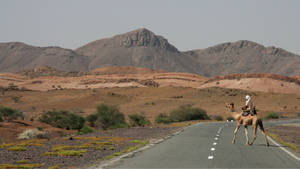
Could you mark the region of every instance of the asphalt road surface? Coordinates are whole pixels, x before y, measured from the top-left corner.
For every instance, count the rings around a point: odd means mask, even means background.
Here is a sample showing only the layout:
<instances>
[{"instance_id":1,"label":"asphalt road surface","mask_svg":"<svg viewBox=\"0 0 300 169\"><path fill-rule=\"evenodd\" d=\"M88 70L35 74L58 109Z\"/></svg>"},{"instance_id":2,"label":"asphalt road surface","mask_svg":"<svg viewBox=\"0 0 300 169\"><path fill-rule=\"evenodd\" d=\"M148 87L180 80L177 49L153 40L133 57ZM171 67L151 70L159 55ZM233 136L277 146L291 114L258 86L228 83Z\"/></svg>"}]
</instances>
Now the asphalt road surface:
<instances>
[{"instance_id":1,"label":"asphalt road surface","mask_svg":"<svg viewBox=\"0 0 300 169\"><path fill-rule=\"evenodd\" d=\"M268 168L300 168L299 153L294 152L288 148L283 146L279 146L270 141L270 147L266 147L263 135L261 133L258 129L257 138L253 146L249 146L245 145L245 140L244 127L241 127L238 133L236 143L232 144L231 142L235 125L235 123L225 122L223 123L203 123L187 128L181 133L163 142L153 146L146 150L137 153L132 157L124 158L106 168L187 168ZM288 121L267 122L263 123L265 127L286 123L300 123L300 120L290 120ZM279 147L283 147L292 152L297 158L293 157L284 151ZM249 128L249 140L252 140L252 129Z\"/></svg>"}]
</instances>

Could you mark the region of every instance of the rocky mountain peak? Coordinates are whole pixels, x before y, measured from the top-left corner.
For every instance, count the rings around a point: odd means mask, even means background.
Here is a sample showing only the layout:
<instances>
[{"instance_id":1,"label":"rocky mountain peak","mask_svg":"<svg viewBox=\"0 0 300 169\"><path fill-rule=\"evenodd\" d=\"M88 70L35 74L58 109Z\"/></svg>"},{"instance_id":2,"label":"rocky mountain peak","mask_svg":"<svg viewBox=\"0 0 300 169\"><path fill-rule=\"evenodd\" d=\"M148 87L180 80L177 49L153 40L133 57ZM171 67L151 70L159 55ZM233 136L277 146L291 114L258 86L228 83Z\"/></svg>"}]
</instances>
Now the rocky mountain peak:
<instances>
[{"instance_id":1,"label":"rocky mountain peak","mask_svg":"<svg viewBox=\"0 0 300 169\"><path fill-rule=\"evenodd\" d=\"M128 47L137 47L141 46L148 47L155 47L157 48L169 50L174 52L178 52L177 48L170 44L166 39L161 36L156 35L152 32L149 30L145 28L141 28L136 30L135 30L121 35L122 39L121 42L121 46Z\"/></svg>"}]
</instances>

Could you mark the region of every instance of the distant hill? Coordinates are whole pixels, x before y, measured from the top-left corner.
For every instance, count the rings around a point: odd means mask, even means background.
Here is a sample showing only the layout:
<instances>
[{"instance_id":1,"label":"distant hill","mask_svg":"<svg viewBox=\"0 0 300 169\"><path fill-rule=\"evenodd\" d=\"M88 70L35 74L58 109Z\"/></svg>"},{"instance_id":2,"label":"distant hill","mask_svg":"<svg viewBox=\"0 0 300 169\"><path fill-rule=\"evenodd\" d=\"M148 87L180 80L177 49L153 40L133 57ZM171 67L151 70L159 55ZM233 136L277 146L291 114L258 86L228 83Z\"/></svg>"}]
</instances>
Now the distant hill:
<instances>
[{"instance_id":1,"label":"distant hill","mask_svg":"<svg viewBox=\"0 0 300 169\"><path fill-rule=\"evenodd\" d=\"M202 84L199 88L219 87L224 88L239 89L251 91L256 91L276 93L290 93L299 94L300 92L300 79L298 79L294 77L289 77L280 75L272 74L228 74L230 75L218 76L209 79Z\"/></svg>"},{"instance_id":2,"label":"distant hill","mask_svg":"<svg viewBox=\"0 0 300 169\"><path fill-rule=\"evenodd\" d=\"M168 71L179 72L183 72L198 73L199 68L195 61L191 57L184 54L180 52L164 38L156 35L152 32L144 28L142 28L123 34L115 36L111 38L97 40L81 47L75 50L78 53L90 57L90 61L89 69L93 69L101 67L114 66L129 66L144 67L154 69L162 69Z\"/></svg>"},{"instance_id":3,"label":"distant hill","mask_svg":"<svg viewBox=\"0 0 300 169\"><path fill-rule=\"evenodd\" d=\"M180 72L193 73L208 77L230 74L259 73L265 73L278 74L288 76L300 76L300 56L276 47L265 47L257 43L245 40L234 42L223 43L215 46L204 49L193 50L184 52L180 51L163 37L155 34L148 29L142 28L130 32L91 42L75 50L66 49L58 47L35 47L18 42L0 43L0 72L18 72L42 66L51 67L59 71L63 71L72 72L72 76L77 74L75 72L88 72L95 69L107 67L117 67L121 66L126 67L140 67L157 70L163 70L169 72ZM113 70L110 68L110 72L121 71L131 71L124 69Z\"/></svg>"},{"instance_id":4,"label":"distant hill","mask_svg":"<svg viewBox=\"0 0 300 169\"><path fill-rule=\"evenodd\" d=\"M88 70L89 59L86 56L80 55L73 51L68 49L64 49L59 47L36 47L28 45L23 43L17 42L12 42L10 43L0 43L0 72L16 72L24 70L45 65L45 66L49 66L59 70L70 71L84 71Z\"/></svg>"},{"instance_id":5,"label":"distant hill","mask_svg":"<svg viewBox=\"0 0 300 169\"><path fill-rule=\"evenodd\" d=\"M264 46L254 42L243 40L232 43L225 43L204 49L194 50L185 52L185 54L192 56L198 63L201 68L202 66L202 72L199 73L206 76L213 76L229 74L242 73L268 73L285 75L289 76L294 75L300 75L300 56L286 51L280 48L272 47L264 47Z\"/></svg>"}]
</instances>

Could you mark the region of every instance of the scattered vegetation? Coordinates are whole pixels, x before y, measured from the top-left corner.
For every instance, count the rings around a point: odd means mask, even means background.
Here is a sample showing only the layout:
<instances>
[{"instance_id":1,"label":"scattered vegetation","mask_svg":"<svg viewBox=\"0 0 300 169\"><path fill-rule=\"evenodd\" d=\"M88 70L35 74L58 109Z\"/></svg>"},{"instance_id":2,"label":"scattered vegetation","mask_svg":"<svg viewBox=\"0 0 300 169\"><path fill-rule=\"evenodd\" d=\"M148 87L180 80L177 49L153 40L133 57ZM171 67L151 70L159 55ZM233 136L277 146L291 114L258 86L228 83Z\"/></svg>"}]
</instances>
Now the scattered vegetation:
<instances>
[{"instance_id":1,"label":"scattered vegetation","mask_svg":"<svg viewBox=\"0 0 300 169\"><path fill-rule=\"evenodd\" d=\"M85 149L93 146L89 145L85 144L86 145L71 145L73 146L69 145L57 145L52 148L51 151L55 152L59 152L67 150L72 150Z\"/></svg>"},{"instance_id":2,"label":"scattered vegetation","mask_svg":"<svg viewBox=\"0 0 300 169\"><path fill-rule=\"evenodd\" d=\"M162 113L158 115L155 120L156 123L165 123L163 124L171 123L172 122L169 117L168 115Z\"/></svg>"},{"instance_id":3,"label":"scattered vegetation","mask_svg":"<svg viewBox=\"0 0 300 169\"><path fill-rule=\"evenodd\" d=\"M85 134L94 132L94 130L85 125L79 130L79 134Z\"/></svg>"},{"instance_id":4,"label":"scattered vegetation","mask_svg":"<svg viewBox=\"0 0 300 169\"><path fill-rule=\"evenodd\" d=\"M281 144L287 146L296 151L297 151L297 146L295 144L287 142L282 139L277 135L272 133L268 133L268 135L272 137L273 139L277 141Z\"/></svg>"},{"instance_id":5,"label":"scattered vegetation","mask_svg":"<svg viewBox=\"0 0 300 169\"><path fill-rule=\"evenodd\" d=\"M50 169L60 169L62 165L63 164L57 164L57 165L49 167L47 168Z\"/></svg>"},{"instance_id":6,"label":"scattered vegetation","mask_svg":"<svg viewBox=\"0 0 300 169\"><path fill-rule=\"evenodd\" d=\"M145 103L143 104L145 105L155 105L155 102L147 102Z\"/></svg>"},{"instance_id":7,"label":"scattered vegetation","mask_svg":"<svg viewBox=\"0 0 300 169\"><path fill-rule=\"evenodd\" d=\"M11 98L15 103L19 103L21 98L20 96L12 96Z\"/></svg>"},{"instance_id":8,"label":"scattered vegetation","mask_svg":"<svg viewBox=\"0 0 300 169\"><path fill-rule=\"evenodd\" d=\"M124 114L120 112L118 108L117 107L103 104L100 104L97 108L97 113L93 115L88 116L87 119L91 125L91 126L94 125L94 126L103 128L104 130L109 129L122 128L127 127L127 123L126 123Z\"/></svg>"},{"instance_id":9,"label":"scattered vegetation","mask_svg":"<svg viewBox=\"0 0 300 169\"><path fill-rule=\"evenodd\" d=\"M41 116L39 119L40 121L51 125L52 126L60 128L69 129L75 129L80 130L84 125L85 120L83 117L71 112L62 110L63 111L58 111L52 110L54 111L49 111Z\"/></svg>"},{"instance_id":10,"label":"scattered vegetation","mask_svg":"<svg viewBox=\"0 0 300 169\"><path fill-rule=\"evenodd\" d=\"M136 143L141 145L145 145L149 143L149 141L145 140L134 140L130 142L132 143Z\"/></svg>"},{"instance_id":11,"label":"scattered vegetation","mask_svg":"<svg viewBox=\"0 0 300 169\"><path fill-rule=\"evenodd\" d=\"M228 117L227 118L228 121L235 120L232 116L230 116Z\"/></svg>"},{"instance_id":12,"label":"scattered vegetation","mask_svg":"<svg viewBox=\"0 0 300 169\"><path fill-rule=\"evenodd\" d=\"M32 163L28 160L20 160L16 162L19 164L27 164Z\"/></svg>"},{"instance_id":13,"label":"scattered vegetation","mask_svg":"<svg viewBox=\"0 0 300 169\"><path fill-rule=\"evenodd\" d=\"M274 112L270 112L263 118L266 119L278 119L279 117L278 113Z\"/></svg>"},{"instance_id":14,"label":"scattered vegetation","mask_svg":"<svg viewBox=\"0 0 300 169\"><path fill-rule=\"evenodd\" d=\"M8 148L8 150L13 151L26 151L27 149L25 147L21 146L16 146Z\"/></svg>"},{"instance_id":15,"label":"scattered vegetation","mask_svg":"<svg viewBox=\"0 0 300 169\"><path fill-rule=\"evenodd\" d=\"M9 169L14 168L29 169L38 168L44 166L41 164L0 164L0 169Z\"/></svg>"},{"instance_id":16,"label":"scattered vegetation","mask_svg":"<svg viewBox=\"0 0 300 169\"><path fill-rule=\"evenodd\" d=\"M143 126L143 127L151 124L152 123L148 120L147 120L145 116L140 114L133 114L128 116L130 121L130 126L136 127L137 126Z\"/></svg>"},{"instance_id":17,"label":"scattered vegetation","mask_svg":"<svg viewBox=\"0 0 300 169\"><path fill-rule=\"evenodd\" d=\"M106 157L107 160L109 160L115 157L120 156L125 153L123 152L118 152L114 153Z\"/></svg>"},{"instance_id":18,"label":"scattered vegetation","mask_svg":"<svg viewBox=\"0 0 300 169\"><path fill-rule=\"evenodd\" d=\"M185 106L180 106L179 108L172 111L170 115L170 120L173 122L177 122L193 120L205 120L209 119L209 118L205 110L198 108L194 108L190 105L183 105Z\"/></svg>"},{"instance_id":19,"label":"scattered vegetation","mask_svg":"<svg viewBox=\"0 0 300 169\"><path fill-rule=\"evenodd\" d=\"M86 118L86 121L88 121L90 126L93 127L95 127L95 123L96 123L98 117L97 114L90 114L92 115L88 115Z\"/></svg>"},{"instance_id":20,"label":"scattered vegetation","mask_svg":"<svg viewBox=\"0 0 300 169\"><path fill-rule=\"evenodd\" d=\"M25 119L24 118L24 117L23 113L17 110L7 107L1 106L0 104L0 119L1 117L0 121L1 123L1 119L3 121L10 121L15 120L19 118Z\"/></svg>"},{"instance_id":21,"label":"scattered vegetation","mask_svg":"<svg viewBox=\"0 0 300 169\"><path fill-rule=\"evenodd\" d=\"M169 116L165 114L159 114L156 118L156 123L165 123L178 122L194 120L206 120L210 119L205 110L198 108L194 108L190 105L183 105L185 106L180 106L180 107L172 111Z\"/></svg>"},{"instance_id":22,"label":"scattered vegetation","mask_svg":"<svg viewBox=\"0 0 300 169\"><path fill-rule=\"evenodd\" d=\"M18 136L18 139L27 139L40 138L44 138L45 136L45 132L41 131L37 129L27 129Z\"/></svg>"},{"instance_id":23,"label":"scattered vegetation","mask_svg":"<svg viewBox=\"0 0 300 169\"><path fill-rule=\"evenodd\" d=\"M219 121L223 121L223 117L219 115L215 115L211 117L213 118L211 119Z\"/></svg>"},{"instance_id":24,"label":"scattered vegetation","mask_svg":"<svg viewBox=\"0 0 300 169\"><path fill-rule=\"evenodd\" d=\"M88 151L85 149L81 149L83 150L67 150L52 152L45 152L44 155L55 156L82 156L84 152L85 153Z\"/></svg>"}]
</instances>

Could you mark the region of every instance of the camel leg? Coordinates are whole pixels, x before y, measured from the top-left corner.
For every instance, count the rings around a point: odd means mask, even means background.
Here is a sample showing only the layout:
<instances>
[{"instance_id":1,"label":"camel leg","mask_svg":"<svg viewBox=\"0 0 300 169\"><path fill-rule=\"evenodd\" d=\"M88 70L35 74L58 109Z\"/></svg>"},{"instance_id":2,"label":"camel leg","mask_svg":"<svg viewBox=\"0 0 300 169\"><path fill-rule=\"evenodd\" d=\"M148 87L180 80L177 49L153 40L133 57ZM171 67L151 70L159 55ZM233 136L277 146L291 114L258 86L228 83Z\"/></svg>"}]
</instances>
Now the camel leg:
<instances>
[{"instance_id":1,"label":"camel leg","mask_svg":"<svg viewBox=\"0 0 300 169\"><path fill-rule=\"evenodd\" d=\"M232 142L232 144L234 144L236 139L236 135L240 127L240 124L237 124L235 131L234 129L234 134Z\"/></svg>"},{"instance_id":2,"label":"camel leg","mask_svg":"<svg viewBox=\"0 0 300 169\"><path fill-rule=\"evenodd\" d=\"M269 146L269 144L267 136L264 129L263 124L261 120L258 120L258 124L262 133L263 134L265 138L266 146Z\"/></svg>"},{"instance_id":3,"label":"camel leg","mask_svg":"<svg viewBox=\"0 0 300 169\"><path fill-rule=\"evenodd\" d=\"M251 143L250 144L250 145L254 145L253 144L256 139L257 135L257 124L256 124L254 125L253 126L253 139Z\"/></svg>"},{"instance_id":4,"label":"camel leg","mask_svg":"<svg viewBox=\"0 0 300 169\"><path fill-rule=\"evenodd\" d=\"M248 130L248 127L246 126L244 126L245 128L244 127L246 139L246 145L249 145Z\"/></svg>"},{"instance_id":5,"label":"camel leg","mask_svg":"<svg viewBox=\"0 0 300 169\"><path fill-rule=\"evenodd\" d=\"M269 144L267 136L264 130L261 131L265 138L266 146L269 146Z\"/></svg>"}]
</instances>

